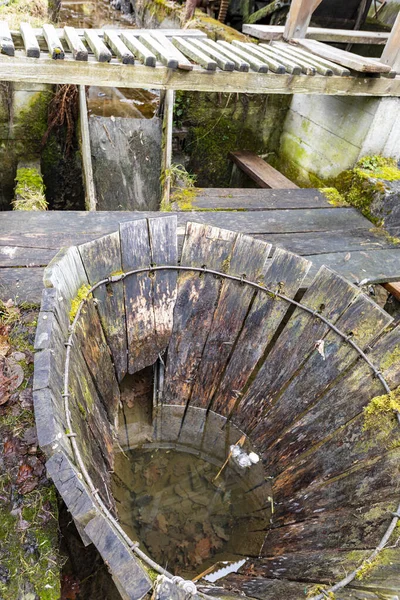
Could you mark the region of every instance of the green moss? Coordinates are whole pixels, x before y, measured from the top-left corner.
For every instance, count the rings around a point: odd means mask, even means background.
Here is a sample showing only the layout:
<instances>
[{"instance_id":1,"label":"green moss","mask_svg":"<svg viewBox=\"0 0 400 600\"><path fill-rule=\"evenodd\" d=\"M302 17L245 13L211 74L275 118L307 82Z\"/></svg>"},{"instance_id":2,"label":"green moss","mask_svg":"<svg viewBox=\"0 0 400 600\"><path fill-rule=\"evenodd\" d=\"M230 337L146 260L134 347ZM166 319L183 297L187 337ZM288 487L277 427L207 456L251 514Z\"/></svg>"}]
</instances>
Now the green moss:
<instances>
[{"instance_id":1,"label":"green moss","mask_svg":"<svg viewBox=\"0 0 400 600\"><path fill-rule=\"evenodd\" d=\"M364 415L363 432L370 432L373 439L373 444L376 445L376 443L383 444L389 449L399 448L400 444L400 436L398 431L396 413L400 413L400 388L397 389L387 394L373 398L370 402L364 409Z\"/></svg>"},{"instance_id":2,"label":"green moss","mask_svg":"<svg viewBox=\"0 0 400 600\"><path fill-rule=\"evenodd\" d=\"M80 305L82 301L91 296L90 292L91 286L83 284L79 289L76 296L71 300L71 306L69 314L70 322L72 323L78 311Z\"/></svg>"},{"instance_id":3,"label":"green moss","mask_svg":"<svg viewBox=\"0 0 400 600\"><path fill-rule=\"evenodd\" d=\"M347 204L343 197L336 188L332 187L328 188L328 187L324 188L320 188L320 192L324 195L330 204L340 207L341 206L346 206Z\"/></svg>"},{"instance_id":4,"label":"green moss","mask_svg":"<svg viewBox=\"0 0 400 600\"><path fill-rule=\"evenodd\" d=\"M47 129L48 107L52 97L52 92L41 91L34 95L26 108L19 113L17 126L18 134L18 138L23 141L23 156L27 159L32 159L36 158L39 152L41 143L43 136Z\"/></svg>"},{"instance_id":5,"label":"green moss","mask_svg":"<svg viewBox=\"0 0 400 600\"><path fill-rule=\"evenodd\" d=\"M397 346L391 353L386 356L384 360L382 360L380 366L381 370L385 371L387 370L392 366L397 363L400 363L400 346Z\"/></svg>"},{"instance_id":6,"label":"green moss","mask_svg":"<svg viewBox=\"0 0 400 600\"><path fill-rule=\"evenodd\" d=\"M363 579L370 574L370 572L378 566L379 566L380 562L380 558L379 553L374 559L370 560L365 560L359 568L356 575L356 579L360 580Z\"/></svg>"},{"instance_id":7,"label":"green moss","mask_svg":"<svg viewBox=\"0 0 400 600\"><path fill-rule=\"evenodd\" d=\"M306 598L311 598L318 595L322 593L327 598L332 599L330 600L335 600L336 597L334 593L330 591L328 591L328 587L324 585L321 585L317 584L308 589Z\"/></svg>"},{"instance_id":8,"label":"green moss","mask_svg":"<svg viewBox=\"0 0 400 600\"><path fill-rule=\"evenodd\" d=\"M224 40L230 42L237 40L247 42L252 40L249 37L211 17L199 10L196 10L194 19L190 21L190 28L199 29L207 34L212 39L216 41L219 40Z\"/></svg>"},{"instance_id":9,"label":"green moss","mask_svg":"<svg viewBox=\"0 0 400 600\"><path fill-rule=\"evenodd\" d=\"M197 192L195 188L176 188L172 193L170 199L172 203L177 203L179 210L184 211L189 211L193 210L193 202L197 196Z\"/></svg>"},{"instance_id":10,"label":"green moss","mask_svg":"<svg viewBox=\"0 0 400 600\"><path fill-rule=\"evenodd\" d=\"M17 170L15 181L16 183L15 194L15 198L13 202L13 206L14 210L31 210L35 211L42 210L47 210L48 205L44 194L45 188L42 176L36 168L30 168L22 167Z\"/></svg>"},{"instance_id":11,"label":"green moss","mask_svg":"<svg viewBox=\"0 0 400 600\"><path fill-rule=\"evenodd\" d=\"M84 407L81 403L78 402L78 408L82 416L85 420L87 419L87 415L86 411Z\"/></svg>"}]
</instances>

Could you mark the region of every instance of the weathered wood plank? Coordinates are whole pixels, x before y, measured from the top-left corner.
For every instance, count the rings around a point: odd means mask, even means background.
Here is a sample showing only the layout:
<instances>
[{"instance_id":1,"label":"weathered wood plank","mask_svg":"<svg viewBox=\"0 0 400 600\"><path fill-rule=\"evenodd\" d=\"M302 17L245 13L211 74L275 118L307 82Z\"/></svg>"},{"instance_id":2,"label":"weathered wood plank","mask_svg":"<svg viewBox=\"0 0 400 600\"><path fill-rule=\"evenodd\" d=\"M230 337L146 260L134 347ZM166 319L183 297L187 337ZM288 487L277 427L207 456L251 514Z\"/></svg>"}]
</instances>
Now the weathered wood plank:
<instances>
[{"instance_id":1,"label":"weathered wood plank","mask_svg":"<svg viewBox=\"0 0 400 600\"><path fill-rule=\"evenodd\" d=\"M186 56L196 63L201 66L208 71L215 71L217 67L217 62L211 58L201 50L196 47L192 42L183 38L174 37L171 42Z\"/></svg>"},{"instance_id":2,"label":"weathered wood plank","mask_svg":"<svg viewBox=\"0 0 400 600\"><path fill-rule=\"evenodd\" d=\"M68 336L68 331L70 323L68 306L64 299L55 288L44 288L42 291L42 296L41 300L40 313L49 313L55 315L61 330L66 340Z\"/></svg>"},{"instance_id":3,"label":"weathered wood plank","mask_svg":"<svg viewBox=\"0 0 400 600\"><path fill-rule=\"evenodd\" d=\"M219 52L215 48L211 48L209 45L204 43L200 40L195 39L190 41L192 44L206 55L216 62L219 67L223 70L228 71L233 71L235 68L235 62L225 56Z\"/></svg>"},{"instance_id":4,"label":"weathered wood plank","mask_svg":"<svg viewBox=\"0 0 400 600\"><path fill-rule=\"evenodd\" d=\"M80 255L76 247L62 248L44 270L43 283L45 287L55 287L63 298L67 300L69 305L82 285L87 285L88 281L85 269Z\"/></svg>"},{"instance_id":5,"label":"weathered wood plank","mask_svg":"<svg viewBox=\"0 0 400 600\"><path fill-rule=\"evenodd\" d=\"M1 52L9 56L15 56L15 49L14 45L8 25L6 21L0 21L0 44Z\"/></svg>"},{"instance_id":6,"label":"weathered wood plank","mask_svg":"<svg viewBox=\"0 0 400 600\"><path fill-rule=\"evenodd\" d=\"M154 349L156 334L153 305L153 297L152 282L149 272L128 276L123 283L124 288L125 306L128 346L128 371L132 374L155 362ZM122 270L125 272L150 266L152 261L147 220L143 219L120 225L121 248L122 258Z\"/></svg>"},{"instance_id":7,"label":"weathered wood plank","mask_svg":"<svg viewBox=\"0 0 400 600\"><path fill-rule=\"evenodd\" d=\"M132 65L136 62L134 56L132 53L124 43L121 39L117 32L113 30L109 30L104 32L104 40L109 46L114 53L120 60L123 64L127 64Z\"/></svg>"},{"instance_id":8,"label":"weathered wood plank","mask_svg":"<svg viewBox=\"0 0 400 600\"><path fill-rule=\"evenodd\" d=\"M23 39L26 56L30 58L40 58L40 48L31 26L29 23L22 22L20 26L20 31Z\"/></svg>"},{"instance_id":9,"label":"weathered wood plank","mask_svg":"<svg viewBox=\"0 0 400 600\"><path fill-rule=\"evenodd\" d=\"M234 209L257 210L295 209L303 210L306 208L335 208L318 189L303 188L287 189L255 188L248 189L232 188L198 188L193 203L193 209L236 210Z\"/></svg>"},{"instance_id":10,"label":"weathered wood plank","mask_svg":"<svg viewBox=\"0 0 400 600\"><path fill-rule=\"evenodd\" d=\"M64 37L73 56L74 60L81 61L88 61L88 52L79 35L75 28L67 26L63 29Z\"/></svg>"},{"instance_id":11,"label":"weathered wood plank","mask_svg":"<svg viewBox=\"0 0 400 600\"><path fill-rule=\"evenodd\" d=\"M280 434L275 443L269 450L269 463L273 466L279 463L279 470L285 469L292 464L296 464L299 457L310 448L317 447L327 438L361 413L364 407L373 397L381 395L383 391L381 382L375 377L367 364L363 361L359 361L346 375L329 388L313 407L287 429ZM400 384L400 368L394 359L400 348L400 331L398 327L375 342L369 354L369 358L380 370L392 389Z\"/></svg>"},{"instance_id":12,"label":"weathered wood plank","mask_svg":"<svg viewBox=\"0 0 400 600\"><path fill-rule=\"evenodd\" d=\"M36 305L40 305L42 289L43 289L43 278L44 268L2 268L0 282L0 298L4 301L11 299L18 304L26 302Z\"/></svg>"},{"instance_id":13,"label":"weathered wood plank","mask_svg":"<svg viewBox=\"0 0 400 600\"><path fill-rule=\"evenodd\" d=\"M97 306L108 344L111 350L118 380L122 380L127 371L127 351L126 324L124 302L124 291L122 281L111 284L100 286L93 294L97 301ZM122 268L121 261L120 238L117 232L79 246L79 252L82 258L90 285L109 277L114 273L120 272Z\"/></svg>"},{"instance_id":14,"label":"weathered wood plank","mask_svg":"<svg viewBox=\"0 0 400 600\"><path fill-rule=\"evenodd\" d=\"M264 459L268 464L268 447L274 443L277 436L311 406L312 406L333 381L359 358L359 354L335 332L329 330L324 338L316 338L313 351L303 364L299 363L295 377L280 392L276 402L265 414L269 416L258 424L253 431L253 436L262 452ZM371 343L391 323L393 319L375 303L363 294L358 297L344 312L336 322L336 326L347 335L362 349ZM318 342L323 342L322 346L314 347Z\"/></svg>"},{"instance_id":15,"label":"weathered wood plank","mask_svg":"<svg viewBox=\"0 0 400 600\"><path fill-rule=\"evenodd\" d=\"M285 189L294 189L298 187L278 171L254 153L246 151L236 151L229 154L234 163L255 181L259 186L264 188Z\"/></svg>"},{"instance_id":16,"label":"weathered wood plank","mask_svg":"<svg viewBox=\"0 0 400 600\"><path fill-rule=\"evenodd\" d=\"M194 91L222 91L228 93L243 93L312 94L368 96L400 96L400 78L342 77L317 77L301 75L284 74L278 76L272 73L252 72L231 72L216 70L211 77L208 71L195 66L192 71L184 73L180 70L172 71L163 66L150 69L143 65L134 65L134 71L121 63L98 63L91 56L88 62L77 62L71 58L66 57L61 68L59 63L49 58L41 58L39 63L33 63L20 51L16 51L16 57L0 56L0 80L37 83L61 84L67 82L76 85L101 85L112 87L167 89ZM121 34L124 42L135 55L138 53L130 46L125 36ZM248 62L250 58L239 56ZM265 64L260 71L268 69Z\"/></svg>"},{"instance_id":17,"label":"weathered wood plank","mask_svg":"<svg viewBox=\"0 0 400 600\"><path fill-rule=\"evenodd\" d=\"M51 250L44 248L29 248L28 250L22 247L3 245L0 248L0 265L3 267L10 267L14 266L25 267L45 267L52 259L56 254L55 250Z\"/></svg>"},{"instance_id":18,"label":"weathered wood plank","mask_svg":"<svg viewBox=\"0 0 400 600\"><path fill-rule=\"evenodd\" d=\"M67 506L69 511L76 521L82 525L85 525L98 514L96 506L92 497L88 491L78 471L65 454L60 452L49 459L46 464L47 472L52 479Z\"/></svg>"},{"instance_id":19,"label":"weathered wood plank","mask_svg":"<svg viewBox=\"0 0 400 600\"><path fill-rule=\"evenodd\" d=\"M194 380L212 322L215 306L222 285L221 281L208 275L203 275L196 273L184 272L179 275L178 282L178 292L171 340L169 345L163 397L162 402L168 404L186 404L190 397ZM184 243L181 260L181 265L200 267L205 265L212 269L223 270L230 257L237 234L233 232L195 223L188 223Z\"/></svg>"},{"instance_id":20,"label":"weathered wood plank","mask_svg":"<svg viewBox=\"0 0 400 600\"><path fill-rule=\"evenodd\" d=\"M263 52L261 48L254 44L250 43L246 43L239 41L232 41L233 46L240 48L246 51L251 55L257 58L266 63L271 71L280 74L286 73L286 66L280 59L279 55L272 53L267 52ZM300 74L301 70L295 70L295 74ZM287 72L292 72L293 74L293 69L289 69ZM315 73L308 73L313 75Z\"/></svg>"},{"instance_id":21,"label":"weathered wood plank","mask_svg":"<svg viewBox=\"0 0 400 600\"><path fill-rule=\"evenodd\" d=\"M389 36L388 32L378 31L350 30L315 27L308 27L305 36L308 39L312 39L324 42L349 43L356 44L375 44L384 45L387 41ZM283 38L284 26L243 24L243 32L261 40L279 40Z\"/></svg>"},{"instance_id":22,"label":"weathered wood plank","mask_svg":"<svg viewBox=\"0 0 400 600\"><path fill-rule=\"evenodd\" d=\"M93 542L119 585L128 598L132 600L141 600L152 588L152 583L147 573L127 545L112 527L108 520L102 515L98 515L87 524L85 528L85 532Z\"/></svg>"},{"instance_id":23,"label":"weathered wood plank","mask_svg":"<svg viewBox=\"0 0 400 600\"><path fill-rule=\"evenodd\" d=\"M169 48L164 48L162 44L154 37L150 33L145 33L139 36L139 41L149 49L153 53L154 53L158 60L168 68L171 69L177 69L179 62L175 52L171 52Z\"/></svg>"},{"instance_id":24,"label":"weathered wood plank","mask_svg":"<svg viewBox=\"0 0 400 600\"><path fill-rule=\"evenodd\" d=\"M224 415L229 415L233 410L240 396L243 389L288 309L288 303L258 291L235 348L231 356L213 403L213 410ZM263 282L268 289L278 291L282 288L288 297L294 297L310 267L309 262L283 250L278 249L275 253L269 269L264 277Z\"/></svg>"},{"instance_id":25,"label":"weathered wood plank","mask_svg":"<svg viewBox=\"0 0 400 600\"><path fill-rule=\"evenodd\" d=\"M156 67L156 58L155 54L151 51L138 39L134 36L132 32L124 32L126 33L121 33L120 37L122 41L128 48L132 52L134 56L139 58L142 61L144 66L152 67Z\"/></svg>"},{"instance_id":26,"label":"weathered wood plank","mask_svg":"<svg viewBox=\"0 0 400 600\"><path fill-rule=\"evenodd\" d=\"M178 275L177 271L157 271L152 277L152 291L154 315L154 323L156 335L153 348L154 356L154 362L159 354L164 352L169 342L173 326L173 314L176 300L177 290L177 279ZM178 261L177 230L177 221L176 216L167 216L162 219L149 219L148 222L152 264L156 266L159 265L177 265Z\"/></svg>"},{"instance_id":27,"label":"weathered wood plank","mask_svg":"<svg viewBox=\"0 0 400 600\"><path fill-rule=\"evenodd\" d=\"M278 52L277 53L275 48L260 45L256 47L260 52L281 63L285 68L287 72L292 74L297 75L301 74L302 70L301 66L292 59L294 58L283 55ZM315 74L315 69L313 73L310 68L310 75Z\"/></svg>"},{"instance_id":28,"label":"weathered wood plank","mask_svg":"<svg viewBox=\"0 0 400 600\"><path fill-rule=\"evenodd\" d=\"M85 86L79 86L79 113L80 135L83 173L85 186L85 202L87 210L92 211L96 210L97 203L93 172L92 158L90 141L90 137L88 117L88 111L86 97L86 90Z\"/></svg>"},{"instance_id":29,"label":"weathered wood plank","mask_svg":"<svg viewBox=\"0 0 400 600\"><path fill-rule=\"evenodd\" d=\"M390 66L371 59L348 52L322 43L314 40L295 39L293 42L305 48L320 57L362 73L385 73L390 72L391 68Z\"/></svg>"},{"instance_id":30,"label":"weathered wood plank","mask_svg":"<svg viewBox=\"0 0 400 600\"><path fill-rule=\"evenodd\" d=\"M66 422L61 395L61 391L57 394L52 392L49 388L33 391L33 403L35 415L35 422L39 445L42 451L49 457L58 452L63 451L73 460L73 454L72 447L69 439L66 435Z\"/></svg>"},{"instance_id":31,"label":"weathered wood plank","mask_svg":"<svg viewBox=\"0 0 400 600\"><path fill-rule=\"evenodd\" d=\"M298 58L306 58L307 60L311 60L312 64L318 65L329 68L333 74L341 76L350 76L351 74L350 70L337 64L327 60L321 58L316 56L297 46L295 48L288 44L283 42L272 42L272 47L277 49L284 50L286 54L292 56L294 60Z\"/></svg>"},{"instance_id":32,"label":"weathered wood plank","mask_svg":"<svg viewBox=\"0 0 400 600\"><path fill-rule=\"evenodd\" d=\"M400 300L400 282L395 282L391 283L387 283L383 284L383 287L392 295L398 300Z\"/></svg>"},{"instance_id":33,"label":"weathered wood plank","mask_svg":"<svg viewBox=\"0 0 400 600\"><path fill-rule=\"evenodd\" d=\"M233 62L237 70L241 72L248 72L250 68L250 64L246 61L238 56L227 48L217 44L216 41L206 38L201 41L213 51L218 52L216 53L221 54Z\"/></svg>"},{"instance_id":34,"label":"weathered wood plank","mask_svg":"<svg viewBox=\"0 0 400 600\"><path fill-rule=\"evenodd\" d=\"M43 27L43 34L45 38L48 47L49 53L52 59L60 60L64 60L65 54L64 49L60 40L56 32L54 25L50 24L44 24Z\"/></svg>"},{"instance_id":35,"label":"weathered wood plank","mask_svg":"<svg viewBox=\"0 0 400 600\"><path fill-rule=\"evenodd\" d=\"M242 48L234 46L223 40L218 40L217 45L223 48L228 50L242 60L249 64L251 69L257 73L265 74L269 72L269 68L268 65L265 61L255 57L247 51Z\"/></svg>"},{"instance_id":36,"label":"weathered wood plank","mask_svg":"<svg viewBox=\"0 0 400 600\"><path fill-rule=\"evenodd\" d=\"M284 385L288 383L300 365L314 350L316 341L322 339L329 329L324 323L301 309L297 308L258 372L253 382L240 403L234 418L235 422L247 433L251 432L268 411L276 399ZM323 266L302 299L301 303L313 310L318 311L334 324L346 308L360 292L348 282ZM254 442L259 438L254 437Z\"/></svg>"},{"instance_id":37,"label":"weathered wood plank","mask_svg":"<svg viewBox=\"0 0 400 600\"><path fill-rule=\"evenodd\" d=\"M120 394L115 372L110 353L101 324L98 312L93 299L88 299L85 303L75 329L76 338L88 368L95 384L104 407L107 412L110 422L115 426L120 399Z\"/></svg>"},{"instance_id":38,"label":"weathered wood plank","mask_svg":"<svg viewBox=\"0 0 400 600\"><path fill-rule=\"evenodd\" d=\"M89 29L84 29L84 37L86 41L93 53L97 61L101 63L105 63L110 62L112 58L112 54L105 44L100 38L93 30Z\"/></svg>"},{"instance_id":39,"label":"weathered wood plank","mask_svg":"<svg viewBox=\"0 0 400 600\"><path fill-rule=\"evenodd\" d=\"M176 57L178 61L178 68L184 70L193 70L193 64L175 47L167 36L159 30L151 30L151 36L157 40L165 50L167 50L171 55Z\"/></svg>"},{"instance_id":40,"label":"weathered wood plank","mask_svg":"<svg viewBox=\"0 0 400 600\"><path fill-rule=\"evenodd\" d=\"M277 52L278 56L286 57L294 61L301 67L301 72L310 75L315 75L316 71L323 75L330 76L333 74L332 69L318 65L308 58L300 55L293 56L295 55L286 52L286 47L288 44L282 48L273 46L272 48ZM260 47L265 51L272 47L261 44ZM311 53L309 57L312 57Z\"/></svg>"},{"instance_id":41,"label":"weathered wood plank","mask_svg":"<svg viewBox=\"0 0 400 600\"><path fill-rule=\"evenodd\" d=\"M171 184L172 177L171 172L173 147L173 116L175 97L175 92L171 90L167 90L164 94L164 108L162 134L162 156L161 175L162 197L161 205L169 206L170 202Z\"/></svg>"},{"instance_id":42,"label":"weathered wood plank","mask_svg":"<svg viewBox=\"0 0 400 600\"><path fill-rule=\"evenodd\" d=\"M248 312L252 300L256 292L251 288L234 281L224 280L222 285L213 319L197 372L190 402L191 406L198 406L208 408L217 389L229 358ZM267 269L267 260L272 246L248 236L239 235L235 242L227 269L227 273L237 276L243 276L252 281L256 282L264 279Z\"/></svg>"}]
</instances>

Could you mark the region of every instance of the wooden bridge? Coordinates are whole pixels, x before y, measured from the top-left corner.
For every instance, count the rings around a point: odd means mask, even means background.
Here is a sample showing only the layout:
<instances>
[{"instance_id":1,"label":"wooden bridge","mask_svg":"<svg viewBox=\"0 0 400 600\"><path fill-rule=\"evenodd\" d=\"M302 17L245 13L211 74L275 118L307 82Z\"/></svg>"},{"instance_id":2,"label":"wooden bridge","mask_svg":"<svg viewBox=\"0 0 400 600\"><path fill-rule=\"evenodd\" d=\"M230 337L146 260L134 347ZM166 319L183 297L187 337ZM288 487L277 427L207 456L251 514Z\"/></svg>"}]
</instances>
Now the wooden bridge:
<instances>
[{"instance_id":1,"label":"wooden bridge","mask_svg":"<svg viewBox=\"0 0 400 600\"><path fill-rule=\"evenodd\" d=\"M201 31L187 29L148 30L132 29L80 30L69 27L58 29L48 23L38 30L23 22L19 31L10 31L6 22L0 22L0 80L33 83L92 85L133 88L141 87L158 89L285 94L323 94L369 96L400 96L400 67L398 54L400 23L399 18L386 42L381 60L364 57L329 46L313 39L305 39L296 29L296 15L289 16L285 41L275 39L275 34L266 42L262 39L259 44L235 40L231 43L222 40L214 41ZM363 39L375 40L374 32L363 32Z\"/></svg>"}]
</instances>

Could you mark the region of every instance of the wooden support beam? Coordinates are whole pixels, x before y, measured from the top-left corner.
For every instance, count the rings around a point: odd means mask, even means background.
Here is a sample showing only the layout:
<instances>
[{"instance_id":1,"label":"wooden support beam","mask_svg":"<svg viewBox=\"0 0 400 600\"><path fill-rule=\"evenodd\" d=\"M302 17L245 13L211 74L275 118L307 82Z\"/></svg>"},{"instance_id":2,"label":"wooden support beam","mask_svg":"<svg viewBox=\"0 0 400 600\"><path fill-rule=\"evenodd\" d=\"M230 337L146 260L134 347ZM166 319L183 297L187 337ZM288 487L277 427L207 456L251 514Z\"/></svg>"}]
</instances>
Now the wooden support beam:
<instances>
[{"instance_id":1,"label":"wooden support beam","mask_svg":"<svg viewBox=\"0 0 400 600\"><path fill-rule=\"evenodd\" d=\"M172 143L173 121L174 97L175 95L173 90L167 90L165 94L164 106L163 129L163 142L162 171L162 203L164 206L168 205L170 201L171 183L171 175L170 171L172 163Z\"/></svg>"},{"instance_id":2,"label":"wooden support beam","mask_svg":"<svg viewBox=\"0 0 400 600\"><path fill-rule=\"evenodd\" d=\"M254 153L247 151L240 151L236 152L231 152L229 155L233 162L262 188L285 189L295 189L299 187Z\"/></svg>"},{"instance_id":3,"label":"wooden support beam","mask_svg":"<svg viewBox=\"0 0 400 600\"><path fill-rule=\"evenodd\" d=\"M400 11L399 11L388 40L385 46L383 53L381 57L381 62L391 66L395 71L400 72Z\"/></svg>"},{"instance_id":4,"label":"wooden support beam","mask_svg":"<svg viewBox=\"0 0 400 600\"><path fill-rule=\"evenodd\" d=\"M96 197L93 174L90 144L90 138L88 120L85 85L79 85L79 100L80 122L81 148L84 180L85 186L85 199L86 209L89 211L96 211Z\"/></svg>"},{"instance_id":5,"label":"wooden support beam","mask_svg":"<svg viewBox=\"0 0 400 600\"><path fill-rule=\"evenodd\" d=\"M396 282L386 283L381 284L385 289L399 301L400 301L400 281Z\"/></svg>"},{"instance_id":6,"label":"wooden support beam","mask_svg":"<svg viewBox=\"0 0 400 600\"><path fill-rule=\"evenodd\" d=\"M287 18L283 37L288 40L294 38L302 38L306 36L307 31L311 18L312 14L322 0L292 0Z\"/></svg>"},{"instance_id":7,"label":"wooden support beam","mask_svg":"<svg viewBox=\"0 0 400 600\"><path fill-rule=\"evenodd\" d=\"M389 36L388 32L362 31L316 27L308 27L305 38L324 42L343 43L385 45ZM243 24L243 33L250 35L258 39L265 40L282 40L284 32L284 26Z\"/></svg>"},{"instance_id":8,"label":"wooden support beam","mask_svg":"<svg viewBox=\"0 0 400 600\"><path fill-rule=\"evenodd\" d=\"M230 72L219 70L212 73L195 66L192 71L170 70L163 66L157 66L152 69L142 65L127 66L120 63L102 64L96 62L91 58L86 62L79 62L67 57L62 61L55 61L49 58L40 58L40 62L27 59L22 51L16 51L16 57L0 55L0 81L13 81L31 83L90 85L110 87L169 89L188 91L270 94L292 94L296 93L350 96L400 96L400 76L393 79L386 78L356 77L331 77L283 74L244 72ZM235 55L239 51L235 47Z\"/></svg>"}]
</instances>

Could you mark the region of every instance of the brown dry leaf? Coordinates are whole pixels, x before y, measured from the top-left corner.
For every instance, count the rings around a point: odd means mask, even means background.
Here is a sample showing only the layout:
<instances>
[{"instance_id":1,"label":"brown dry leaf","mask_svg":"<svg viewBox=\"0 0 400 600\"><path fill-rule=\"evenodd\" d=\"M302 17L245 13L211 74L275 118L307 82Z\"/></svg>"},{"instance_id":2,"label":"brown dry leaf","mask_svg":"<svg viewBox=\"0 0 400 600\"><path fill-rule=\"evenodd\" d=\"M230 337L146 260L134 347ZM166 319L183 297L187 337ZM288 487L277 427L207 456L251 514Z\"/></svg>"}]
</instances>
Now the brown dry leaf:
<instances>
[{"instance_id":1,"label":"brown dry leaf","mask_svg":"<svg viewBox=\"0 0 400 600\"><path fill-rule=\"evenodd\" d=\"M10 378L12 382L12 390L17 389L22 383L24 379L24 372L22 366L17 362L11 358L6 359L7 365L7 371Z\"/></svg>"},{"instance_id":2,"label":"brown dry leaf","mask_svg":"<svg viewBox=\"0 0 400 600\"><path fill-rule=\"evenodd\" d=\"M26 464L22 464L19 468L16 482L18 485L23 483L29 478L32 476L33 469L30 465Z\"/></svg>"},{"instance_id":3,"label":"brown dry leaf","mask_svg":"<svg viewBox=\"0 0 400 600\"><path fill-rule=\"evenodd\" d=\"M151 487L159 478L161 474L161 470L157 465L153 464L150 464L143 473L144 476L146 481L146 485Z\"/></svg>"},{"instance_id":4,"label":"brown dry leaf","mask_svg":"<svg viewBox=\"0 0 400 600\"><path fill-rule=\"evenodd\" d=\"M167 521L165 517L162 513L161 513L157 515L157 521L158 527L163 533L167 533L168 531Z\"/></svg>"},{"instance_id":5,"label":"brown dry leaf","mask_svg":"<svg viewBox=\"0 0 400 600\"><path fill-rule=\"evenodd\" d=\"M207 559L209 557L211 549L211 544L209 538L204 537L206 538L202 538L196 545L195 548L195 552L196 558L198 563L203 561Z\"/></svg>"},{"instance_id":6,"label":"brown dry leaf","mask_svg":"<svg viewBox=\"0 0 400 600\"><path fill-rule=\"evenodd\" d=\"M9 345L7 337L0 334L0 356L5 357L7 354L10 348L10 343Z\"/></svg>"}]
</instances>

